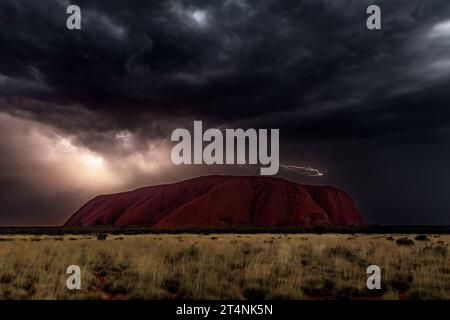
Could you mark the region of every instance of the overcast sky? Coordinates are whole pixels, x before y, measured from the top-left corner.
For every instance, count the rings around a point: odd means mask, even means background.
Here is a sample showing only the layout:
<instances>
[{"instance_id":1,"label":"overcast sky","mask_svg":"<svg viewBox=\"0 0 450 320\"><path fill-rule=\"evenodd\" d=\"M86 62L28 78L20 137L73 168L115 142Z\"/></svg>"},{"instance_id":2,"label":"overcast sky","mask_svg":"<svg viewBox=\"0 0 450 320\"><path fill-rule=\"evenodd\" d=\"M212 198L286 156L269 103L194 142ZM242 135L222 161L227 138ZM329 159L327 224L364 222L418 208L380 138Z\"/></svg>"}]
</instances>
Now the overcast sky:
<instances>
[{"instance_id":1,"label":"overcast sky","mask_svg":"<svg viewBox=\"0 0 450 320\"><path fill-rule=\"evenodd\" d=\"M448 0L417 0L375 1L382 9L382 30L370 31L366 28L366 8L374 1L318 0L128 1L65 1L1 0L0 9L0 225L61 224L86 201L99 193L114 192L208 174L257 174L260 169L246 166L173 166L170 161L171 131L179 127L192 128L192 120L202 120L205 127L254 128L280 128L280 161L285 165L314 168L318 171L280 169L279 176L298 182L339 187L350 193L367 222L384 224L450 224L450 61L450 4ZM71 3L79 5L82 11L81 31L69 31L66 27L66 8Z\"/></svg>"}]
</instances>

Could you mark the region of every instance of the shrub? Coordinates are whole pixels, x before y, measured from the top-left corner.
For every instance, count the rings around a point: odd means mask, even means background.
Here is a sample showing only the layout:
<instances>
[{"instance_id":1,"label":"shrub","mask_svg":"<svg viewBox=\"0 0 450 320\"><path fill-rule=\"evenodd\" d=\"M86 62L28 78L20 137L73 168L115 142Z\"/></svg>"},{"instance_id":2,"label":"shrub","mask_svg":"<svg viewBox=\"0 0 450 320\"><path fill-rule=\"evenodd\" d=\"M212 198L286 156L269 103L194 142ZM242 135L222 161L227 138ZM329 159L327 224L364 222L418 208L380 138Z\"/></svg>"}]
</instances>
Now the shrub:
<instances>
[{"instance_id":1,"label":"shrub","mask_svg":"<svg viewBox=\"0 0 450 320\"><path fill-rule=\"evenodd\" d=\"M104 292L114 295L121 294L121 295L125 295L131 291L129 289L124 282L120 281L121 282L108 282L104 284L102 288Z\"/></svg>"},{"instance_id":2,"label":"shrub","mask_svg":"<svg viewBox=\"0 0 450 320\"><path fill-rule=\"evenodd\" d=\"M323 288L327 289L328 290L334 289L336 284L334 280L329 278L325 278L323 281Z\"/></svg>"},{"instance_id":3,"label":"shrub","mask_svg":"<svg viewBox=\"0 0 450 320\"><path fill-rule=\"evenodd\" d=\"M439 268L439 272L443 273L441 274L446 274L446 275L450 274L450 268L448 268L442 267L444 268Z\"/></svg>"},{"instance_id":4,"label":"shrub","mask_svg":"<svg viewBox=\"0 0 450 320\"><path fill-rule=\"evenodd\" d=\"M322 282L312 279L305 281L301 288L301 289L305 295L309 296L318 297L323 297L332 296L334 291L334 283L330 282L329 283L329 279L326 279Z\"/></svg>"},{"instance_id":5,"label":"shrub","mask_svg":"<svg viewBox=\"0 0 450 320\"><path fill-rule=\"evenodd\" d=\"M300 263L301 263L302 266L306 266L310 265L310 261L307 259L301 259Z\"/></svg>"},{"instance_id":6,"label":"shrub","mask_svg":"<svg viewBox=\"0 0 450 320\"><path fill-rule=\"evenodd\" d=\"M0 277L0 284L8 284L12 282L13 280L13 276L9 274L2 274Z\"/></svg>"},{"instance_id":7,"label":"shrub","mask_svg":"<svg viewBox=\"0 0 450 320\"><path fill-rule=\"evenodd\" d=\"M411 246L415 244L416 243L412 240L406 237L399 239L396 240L396 244L402 246Z\"/></svg>"},{"instance_id":8,"label":"shrub","mask_svg":"<svg viewBox=\"0 0 450 320\"><path fill-rule=\"evenodd\" d=\"M417 235L415 238L415 240L420 241L426 241L428 240L428 236L427 235L423 235L424 234L420 235Z\"/></svg>"},{"instance_id":9,"label":"shrub","mask_svg":"<svg viewBox=\"0 0 450 320\"><path fill-rule=\"evenodd\" d=\"M97 240L106 240L107 236L107 234L101 233L103 234L98 234L97 236Z\"/></svg>"},{"instance_id":10,"label":"shrub","mask_svg":"<svg viewBox=\"0 0 450 320\"><path fill-rule=\"evenodd\" d=\"M267 294L267 290L263 288L257 287L249 287L244 289L243 296L248 300L264 300Z\"/></svg>"},{"instance_id":11,"label":"shrub","mask_svg":"<svg viewBox=\"0 0 450 320\"><path fill-rule=\"evenodd\" d=\"M402 278L398 277L397 277L392 280L391 279L390 285L391 287L399 292L405 292L410 289L410 285L408 281Z\"/></svg>"},{"instance_id":12,"label":"shrub","mask_svg":"<svg viewBox=\"0 0 450 320\"><path fill-rule=\"evenodd\" d=\"M334 293L334 298L338 300L347 300L352 299L358 296L359 294L358 290L357 289L350 286L343 286L345 287L337 288ZM373 291L377 291L379 290L375 290Z\"/></svg>"},{"instance_id":13,"label":"shrub","mask_svg":"<svg viewBox=\"0 0 450 320\"><path fill-rule=\"evenodd\" d=\"M172 278L166 278L163 282L163 288L167 291L172 294L175 294L179 292L181 288L181 284L179 279L174 277Z\"/></svg>"}]
</instances>

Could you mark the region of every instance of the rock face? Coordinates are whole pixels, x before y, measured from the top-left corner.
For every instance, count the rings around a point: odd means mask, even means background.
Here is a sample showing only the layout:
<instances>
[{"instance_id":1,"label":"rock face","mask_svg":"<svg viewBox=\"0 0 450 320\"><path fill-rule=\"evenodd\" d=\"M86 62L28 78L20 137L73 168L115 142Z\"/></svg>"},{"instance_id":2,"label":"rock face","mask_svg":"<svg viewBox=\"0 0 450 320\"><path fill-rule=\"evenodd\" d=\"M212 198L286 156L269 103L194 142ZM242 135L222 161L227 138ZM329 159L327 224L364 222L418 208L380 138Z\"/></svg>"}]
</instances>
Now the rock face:
<instances>
[{"instance_id":1,"label":"rock face","mask_svg":"<svg viewBox=\"0 0 450 320\"><path fill-rule=\"evenodd\" d=\"M109 225L117 227L142 226L150 226L156 228L217 227L256 226L292 226L301 227L347 225L362 225L363 220L350 196L343 191L330 187L303 185L272 177L244 176L207 176L170 184L146 187L127 192L98 196L85 204L66 222L66 226L87 226Z\"/></svg>"}]
</instances>

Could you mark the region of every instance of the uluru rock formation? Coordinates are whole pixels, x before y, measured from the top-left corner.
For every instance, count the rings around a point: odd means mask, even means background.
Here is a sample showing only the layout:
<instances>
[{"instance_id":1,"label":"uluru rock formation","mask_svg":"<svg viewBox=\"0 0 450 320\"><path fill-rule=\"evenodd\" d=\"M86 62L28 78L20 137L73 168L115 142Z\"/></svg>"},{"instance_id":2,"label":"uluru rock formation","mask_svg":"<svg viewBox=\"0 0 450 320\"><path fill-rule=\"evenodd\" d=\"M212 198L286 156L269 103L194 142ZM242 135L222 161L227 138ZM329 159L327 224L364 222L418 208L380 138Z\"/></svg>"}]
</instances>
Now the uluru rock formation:
<instances>
[{"instance_id":1,"label":"uluru rock formation","mask_svg":"<svg viewBox=\"0 0 450 320\"><path fill-rule=\"evenodd\" d=\"M350 196L341 190L331 187L304 185L272 177L248 176L206 176L169 184L145 187L132 191L95 197L84 205L66 222L66 226L88 226L108 225L116 227L147 226L158 228L264 226L270 227L287 226L304 227L346 225L362 225L363 220Z\"/></svg>"}]
</instances>

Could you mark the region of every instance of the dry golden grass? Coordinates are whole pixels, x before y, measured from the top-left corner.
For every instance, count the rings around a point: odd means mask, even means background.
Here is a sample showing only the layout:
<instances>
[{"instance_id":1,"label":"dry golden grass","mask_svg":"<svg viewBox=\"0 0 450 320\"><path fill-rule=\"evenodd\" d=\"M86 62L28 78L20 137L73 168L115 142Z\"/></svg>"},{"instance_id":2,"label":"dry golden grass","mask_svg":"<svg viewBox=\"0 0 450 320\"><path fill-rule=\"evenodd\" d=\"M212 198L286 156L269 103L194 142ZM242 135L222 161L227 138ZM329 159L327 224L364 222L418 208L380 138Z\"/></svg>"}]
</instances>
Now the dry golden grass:
<instances>
[{"instance_id":1,"label":"dry golden grass","mask_svg":"<svg viewBox=\"0 0 450 320\"><path fill-rule=\"evenodd\" d=\"M199 299L377 299L396 299L411 298L434 299L450 299L450 269L448 247L450 235L429 236L426 241L414 240L415 235L358 235L272 234L238 235L225 234L207 235L182 234L178 235L138 235L124 236L110 235L104 240L98 240L96 236L0 236L0 299L172 299L176 298ZM382 290L369 291L366 287L366 267L372 264L378 264L382 270ZM69 291L66 287L66 268L71 264L80 265L82 274L82 288L78 291ZM405 240L395 241L404 237L413 240L412 244Z\"/></svg>"}]
</instances>

